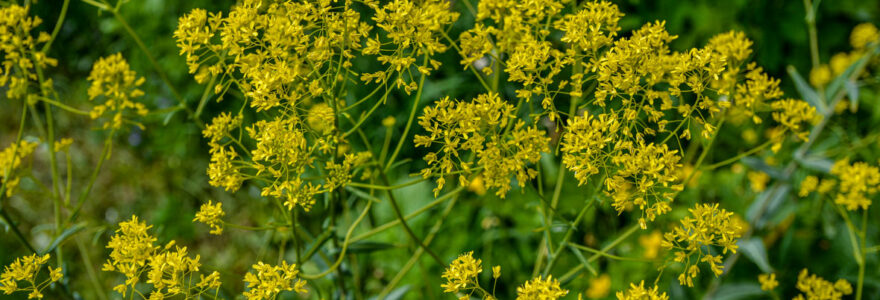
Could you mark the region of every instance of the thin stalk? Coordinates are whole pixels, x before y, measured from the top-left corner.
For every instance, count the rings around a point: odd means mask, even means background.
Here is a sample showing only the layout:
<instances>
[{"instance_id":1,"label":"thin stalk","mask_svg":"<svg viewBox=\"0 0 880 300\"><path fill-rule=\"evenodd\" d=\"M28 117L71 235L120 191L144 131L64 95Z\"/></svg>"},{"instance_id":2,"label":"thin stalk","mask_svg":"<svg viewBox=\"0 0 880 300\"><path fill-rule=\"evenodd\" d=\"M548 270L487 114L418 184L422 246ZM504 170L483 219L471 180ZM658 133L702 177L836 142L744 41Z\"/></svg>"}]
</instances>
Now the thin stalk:
<instances>
[{"instance_id":1,"label":"thin stalk","mask_svg":"<svg viewBox=\"0 0 880 300\"><path fill-rule=\"evenodd\" d=\"M403 146L407 139L408 134L412 126L420 102L426 76L425 73L421 73L418 86L417 92L413 100L412 107L406 124L403 132L394 151L392 153L385 168L386 172L390 168ZM427 54L423 56L424 58L423 66L427 66L428 62L429 62Z\"/></svg>"},{"instance_id":2,"label":"thin stalk","mask_svg":"<svg viewBox=\"0 0 880 300\"><path fill-rule=\"evenodd\" d=\"M618 237L609 244L601 249L601 253L606 253L619 244L639 229L639 224L633 225ZM573 268L562 276L560 278L560 282L567 282L580 272L580 270L584 268L584 264L579 264ZM591 262L599 258L601 255L597 253L591 256L587 261Z\"/></svg>"},{"instance_id":3,"label":"thin stalk","mask_svg":"<svg viewBox=\"0 0 880 300\"><path fill-rule=\"evenodd\" d=\"M378 299L384 299L403 278L406 274L415 264L424 252L423 248L419 248L404 266L386 286L380 293ZM425 239L425 243L429 245L439 231L443 223L456 203L457 197L454 196L442 213L440 218L434 224Z\"/></svg>"}]
</instances>

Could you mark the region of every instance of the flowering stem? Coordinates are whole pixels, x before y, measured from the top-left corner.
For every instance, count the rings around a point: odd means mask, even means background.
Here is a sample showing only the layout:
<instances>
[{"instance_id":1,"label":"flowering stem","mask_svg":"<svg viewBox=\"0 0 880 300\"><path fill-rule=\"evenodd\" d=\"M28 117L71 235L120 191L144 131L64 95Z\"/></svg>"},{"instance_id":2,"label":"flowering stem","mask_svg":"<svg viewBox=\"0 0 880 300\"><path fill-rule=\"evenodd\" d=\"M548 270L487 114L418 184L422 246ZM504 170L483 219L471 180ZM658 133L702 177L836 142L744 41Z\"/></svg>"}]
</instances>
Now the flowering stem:
<instances>
[{"instance_id":1,"label":"flowering stem","mask_svg":"<svg viewBox=\"0 0 880 300\"><path fill-rule=\"evenodd\" d=\"M363 211L359 216L352 224L348 230L345 237L341 250L335 263L326 270L318 274L312 275L302 274L302 278L314 280L323 277L337 269L344 259L349 245L351 241L351 235L356 227L357 227L370 210L372 206L373 201L367 201L366 206ZM332 232L334 230L328 230L328 232Z\"/></svg>"},{"instance_id":2,"label":"flowering stem","mask_svg":"<svg viewBox=\"0 0 880 300\"><path fill-rule=\"evenodd\" d=\"M403 146L407 139L408 133L412 125L420 102L425 80L426 76L426 73L421 73L418 86L417 92L413 100L412 108L403 132L394 151L392 153L385 168L386 172L390 168ZM429 59L428 55L425 53L424 58L423 67L428 65Z\"/></svg>"},{"instance_id":3,"label":"flowering stem","mask_svg":"<svg viewBox=\"0 0 880 300\"><path fill-rule=\"evenodd\" d=\"M425 245L422 240L419 239L407 224L405 219L402 214L392 190L386 190L392 208L401 225L413 241L415 243L423 249L441 266L446 264L433 252L429 249ZM380 170L380 176L387 186L388 182L389 183L386 175L384 171Z\"/></svg>"}]
</instances>

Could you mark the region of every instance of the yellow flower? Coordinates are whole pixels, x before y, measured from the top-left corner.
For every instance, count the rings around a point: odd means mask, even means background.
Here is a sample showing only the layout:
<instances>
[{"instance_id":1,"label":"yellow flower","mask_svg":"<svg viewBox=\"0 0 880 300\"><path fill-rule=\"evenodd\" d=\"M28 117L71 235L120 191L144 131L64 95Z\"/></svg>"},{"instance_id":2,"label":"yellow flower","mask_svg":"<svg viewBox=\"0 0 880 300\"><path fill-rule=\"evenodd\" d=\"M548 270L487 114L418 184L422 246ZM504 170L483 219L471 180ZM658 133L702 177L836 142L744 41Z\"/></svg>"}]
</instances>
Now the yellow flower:
<instances>
[{"instance_id":1,"label":"yellow flower","mask_svg":"<svg viewBox=\"0 0 880 300\"><path fill-rule=\"evenodd\" d=\"M816 87L821 87L825 85L830 82L832 78L832 74L831 69L827 64L823 64L819 66L812 69L809 75L809 79L811 84Z\"/></svg>"},{"instance_id":2,"label":"yellow flower","mask_svg":"<svg viewBox=\"0 0 880 300\"><path fill-rule=\"evenodd\" d=\"M639 244L644 248L643 257L646 259L654 259L658 257L661 249L661 245L663 240L663 234L658 230L654 230L649 234L645 235L641 235L638 240Z\"/></svg>"},{"instance_id":3,"label":"yellow flower","mask_svg":"<svg viewBox=\"0 0 880 300\"><path fill-rule=\"evenodd\" d=\"M819 186L819 179L815 176L811 175L806 177L802 180L800 184L800 188L798 194L799 197L804 197L808 196L811 192L816 191Z\"/></svg>"},{"instance_id":4,"label":"yellow flower","mask_svg":"<svg viewBox=\"0 0 880 300\"><path fill-rule=\"evenodd\" d=\"M840 279L836 282L832 283L814 274L809 274L808 269L803 269L798 277L797 289L803 293L799 295L794 299L805 299L840 300L843 296L852 294L852 286L846 280Z\"/></svg>"},{"instance_id":5,"label":"yellow flower","mask_svg":"<svg viewBox=\"0 0 880 300\"><path fill-rule=\"evenodd\" d=\"M589 286L588 290L586 292L586 296L591 299L598 299L607 297L609 293L611 285L611 277L607 274L601 274L600 276L590 279Z\"/></svg>"},{"instance_id":6,"label":"yellow flower","mask_svg":"<svg viewBox=\"0 0 880 300\"><path fill-rule=\"evenodd\" d=\"M646 143L640 140L636 146L631 143L621 143L618 147L623 151L610 159L611 162L621 168L604 180L607 195L613 195L612 205L620 214L629 206L639 209L640 213L639 224L642 229L647 229L647 221L653 221L658 215L662 215L671 210L670 204L675 193L683 189L679 175L678 169L682 167L677 150L670 150L666 144L658 145L651 143ZM630 192L630 185L634 191Z\"/></svg>"},{"instance_id":7,"label":"yellow flower","mask_svg":"<svg viewBox=\"0 0 880 300\"><path fill-rule=\"evenodd\" d=\"M498 266L494 266L492 267L493 277L494 279L498 279L501 275L501 267L500 265Z\"/></svg>"},{"instance_id":8,"label":"yellow flower","mask_svg":"<svg viewBox=\"0 0 880 300\"><path fill-rule=\"evenodd\" d=\"M785 129L790 131L796 135L799 139L805 142L809 140L808 136L810 132L808 126L817 123L820 118L814 107L805 101L792 99L787 99L772 102L771 107L774 111L772 114L773 119L780 123Z\"/></svg>"},{"instance_id":9,"label":"yellow flower","mask_svg":"<svg viewBox=\"0 0 880 300\"><path fill-rule=\"evenodd\" d=\"M448 282L441 285L445 293L456 293L462 290L473 288L476 283L477 278L482 271L481 260L473 258L473 251L462 254L451 263L445 270L442 276Z\"/></svg>"},{"instance_id":10,"label":"yellow flower","mask_svg":"<svg viewBox=\"0 0 880 300\"><path fill-rule=\"evenodd\" d=\"M831 173L839 178L838 193L834 200L836 204L843 205L849 210L856 210L860 208L867 210L872 203L871 196L877 193L880 186L880 167L871 166L864 162L858 162L851 164L846 158L835 163L832 168Z\"/></svg>"},{"instance_id":11,"label":"yellow flower","mask_svg":"<svg viewBox=\"0 0 880 300\"><path fill-rule=\"evenodd\" d=\"M761 274L757 277L761 285L761 289L765 291L771 291L777 287L779 283L776 279L776 275L775 273L772 273L768 274Z\"/></svg>"},{"instance_id":12,"label":"yellow flower","mask_svg":"<svg viewBox=\"0 0 880 300\"><path fill-rule=\"evenodd\" d=\"M545 279L539 276L525 283L521 286L517 288L517 300L555 300L565 296L568 292L568 290L562 289L558 281L549 276Z\"/></svg>"},{"instance_id":13,"label":"yellow flower","mask_svg":"<svg viewBox=\"0 0 880 300\"><path fill-rule=\"evenodd\" d=\"M44 295L40 292L51 283L59 281L63 277L61 268L54 268L48 266L49 273L49 278L41 282L36 281L38 273L50 258L49 254L42 255L32 254L33 255L16 258L10 265L5 266L3 271L0 275L0 289L4 294L9 295L15 292L30 292L27 299L42 299ZM20 286L20 282L25 284Z\"/></svg>"},{"instance_id":14,"label":"yellow flower","mask_svg":"<svg viewBox=\"0 0 880 300\"><path fill-rule=\"evenodd\" d=\"M689 209L691 215L681 220L681 225L664 235L663 247L675 252L674 261L685 264L685 268L678 278L681 285L693 286L693 281L700 271L697 263L704 262L709 265L712 272L717 276L723 273L721 262L722 255L714 255L710 252L704 253L707 247L715 246L722 248L722 254L729 252L735 253L737 249L737 239L742 236L741 226L733 221L733 213L720 208L715 204L697 204L695 208ZM695 260L690 258L696 256Z\"/></svg>"},{"instance_id":15,"label":"yellow flower","mask_svg":"<svg viewBox=\"0 0 880 300\"><path fill-rule=\"evenodd\" d=\"M761 192L765 190L766 186L770 179L769 175L763 172L757 171L751 171L746 174L751 185L751 189L756 192Z\"/></svg>"},{"instance_id":16,"label":"yellow flower","mask_svg":"<svg viewBox=\"0 0 880 300\"><path fill-rule=\"evenodd\" d=\"M197 221L206 224L212 228L210 234L218 235L222 234L223 228L223 222L221 219L225 214L221 207L222 203L218 202L215 206L210 199L207 203L202 204L193 221Z\"/></svg>"},{"instance_id":17,"label":"yellow flower","mask_svg":"<svg viewBox=\"0 0 880 300\"><path fill-rule=\"evenodd\" d=\"M0 152L0 179L5 185L6 190L5 191L6 197L11 197L16 191L20 178L18 171L23 159L31 155L39 144L37 143L23 140L18 143L14 143Z\"/></svg>"},{"instance_id":18,"label":"yellow flower","mask_svg":"<svg viewBox=\"0 0 880 300\"><path fill-rule=\"evenodd\" d=\"M419 117L419 124L427 131L427 135L415 135L414 140L416 147L430 147L435 144L442 145L438 151L428 153L424 158L429 167L420 172L425 179L438 174L437 187L433 190L436 195L444 187L446 174L462 170L458 180L461 186L469 186L467 175L474 170L475 163L461 158L468 152L475 154L477 159L476 165L482 168L482 179L487 189L497 188L496 195L503 198L510 189L511 176L515 176L520 187L524 187L527 182L537 176L537 171L526 165L539 162L542 153L549 150L549 139L544 132L533 126L527 127L523 121L515 121L514 106L505 102L496 93L480 94L471 102L454 101L447 97L440 100L432 107L425 108L423 115ZM501 131L512 123L513 127L507 135Z\"/></svg>"},{"instance_id":19,"label":"yellow flower","mask_svg":"<svg viewBox=\"0 0 880 300\"><path fill-rule=\"evenodd\" d=\"M6 87L6 97L12 99L20 99L35 91L29 91L29 86L37 86L38 76L38 68L43 69L57 64L57 60L47 57L44 52L39 50L38 45L44 44L50 40L50 35L44 32L39 32L36 39L31 35L31 31L40 26L43 21L38 17L28 17L29 6L21 6L14 4L0 8L0 48L0 57L2 57L2 71L0 71L0 87ZM51 80L47 80L46 84L51 85Z\"/></svg>"},{"instance_id":20,"label":"yellow flower","mask_svg":"<svg viewBox=\"0 0 880 300\"><path fill-rule=\"evenodd\" d=\"M659 292L657 286L655 285L649 288L645 288L644 281L641 281L638 286L631 282L629 289L625 292L621 291L617 292L616 296L618 300L668 300L669 298L665 292Z\"/></svg>"},{"instance_id":21,"label":"yellow flower","mask_svg":"<svg viewBox=\"0 0 880 300\"><path fill-rule=\"evenodd\" d=\"M104 128L118 129L122 127L125 111L132 111L136 114L142 116L146 115L148 111L142 103L134 102L131 99L143 96L144 92L138 88L146 81L143 77L138 77L121 54L117 53L108 57L102 57L94 64L88 78L91 84L88 90L89 99L94 100L100 97L105 98L105 102L95 106L90 113L92 120L108 114L113 123L104 122Z\"/></svg>"},{"instance_id":22,"label":"yellow flower","mask_svg":"<svg viewBox=\"0 0 880 300\"><path fill-rule=\"evenodd\" d=\"M555 23L555 27L564 33L561 41L577 46L583 50L595 51L604 46L610 45L620 29L618 22L623 15L615 4L607 1L585 2L583 8L575 14L570 14L566 15Z\"/></svg>"},{"instance_id":23,"label":"yellow flower","mask_svg":"<svg viewBox=\"0 0 880 300\"><path fill-rule=\"evenodd\" d=\"M850 42L854 49L864 49L867 45L880 39L880 32L874 24L870 23L862 23L853 28L850 37Z\"/></svg>"},{"instance_id":24,"label":"yellow flower","mask_svg":"<svg viewBox=\"0 0 880 300\"><path fill-rule=\"evenodd\" d=\"M152 257L154 252L158 247L154 245L156 238L148 233L148 229L152 227L143 222L139 221L137 217L133 215L129 221L119 223L119 229L116 230L116 234L112 236L106 247L112 250L110 255L103 267L103 271L115 271L123 274L126 278L126 282L115 287L115 290L125 296L128 287L133 288L139 281L140 271Z\"/></svg>"},{"instance_id":25,"label":"yellow flower","mask_svg":"<svg viewBox=\"0 0 880 300\"><path fill-rule=\"evenodd\" d=\"M286 261L282 261L282 265L278 266L273 266L259 262L251 267L256 271L256 274L249 272L246 275L244 280L247 285L248 290L243 293L250 300L260 300L275 299L275 296L282 291L294 291L297 293L305 293L308 291L304 288L307 283L297 277L298 271L295 264L288 265Z\"/></svg>"}]
</instances>

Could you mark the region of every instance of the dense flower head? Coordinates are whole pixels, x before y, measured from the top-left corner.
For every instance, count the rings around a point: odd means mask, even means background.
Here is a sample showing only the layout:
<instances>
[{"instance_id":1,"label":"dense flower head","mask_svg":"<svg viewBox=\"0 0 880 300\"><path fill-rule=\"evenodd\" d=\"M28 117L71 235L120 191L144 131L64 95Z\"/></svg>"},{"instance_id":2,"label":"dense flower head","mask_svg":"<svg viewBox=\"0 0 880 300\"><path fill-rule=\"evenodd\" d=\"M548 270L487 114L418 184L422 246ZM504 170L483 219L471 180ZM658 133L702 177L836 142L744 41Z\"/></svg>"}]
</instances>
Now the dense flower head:
<instances>
[{"instance_id":1,"label":"dense flower head","mask_svg":"<svg viewBox=\"0 0 880 300\"><path fill-rule=\"evenodd\" d=\"M216 290L220 287L219 275L216 271L208 276L201 275L198 283L191 278L199 271L201 266L199 256L192 257L188 256L187 248L176 246L174 240L163 247L155 245L156 238L148 232L152 226L138 220L137 216L133 216L130 220L119 223L119 228L106 247L112 249L109 259L104 263L103 271L119 272L126 277L125 282L112 288L124 297L130 293L144 295L138 288L143 276L147 277L145 283L152 285L149 299L163 299L177 295L185 294L198 297L212 289Z\"/></svg>"},{"instance_id":2,"label":"dense flower head","mask_svg":"<svg viewBox=\"0 0 880 300\"><path fill-rule=\"evenodd\" d=\"M779 123L785 129L793 133L802 141L808 141L809 130L808 127L814 124L819 120L819 116L816 111L815 107L805 101L792 99L785 99L772 102L771 107L774 111L772 114L773 119Z\"/></svg>"},{"instance_id":3,"label":"dense flower head","mask_svg":"<svg viewBox=\"0 0 880 300\"><path fill-rule=\"evenodd\" d=\"M685 271L677 278L682 285L693 286L693 281L700 272L699 263L704 262L709 266L711 271L717 276L723 274L723 267L721 263L722 255L714 255L710 252L704 252L706 247L716 246L722 249L721 253L736 252L737 248L737 240L742 234L740 225L733 218L733 213L718 207L718 204L698 204L690 210L691 215L682 219L679 226L664 235L663 247L675 252L674 261L685 264Z\"/></svg>"},{"instance_id":4,"label":"dense flower head","mask_svg":"<svg viewBox=\"0 0 880 300\"><path fill-rule=\"evenodd\" d=\"M565 296L569 291L561 288L559 282L551 276L544 278L539 276L528 281L521 286L517 288L517 300L555 300Z\"/></svg>"},{"instance_id":5,"label":"dense flower head","mask_svg":"<svg viewBox=\"0 0 880 300\"><path fill-rule=\"evenodd\" d=\"M669 298L665 292L658 291L658 287L654 285L650 287L644 287L644 281L640 281L639 285L634 284L636 283L631 283L629 289L625 291L621 291L617 292L616 296L618 300L668 300Z\"/></svg>"},{"instance_id":6,"label":"dense flower head","mask_svg":"<svg viewBox=\"0 0 880 300\"><path fill-rule=\"evenodd\" d=\"M274 266L260 262L251 266L256 273L249 272L246 274L244 280L247 285L247 289L244 293L248 300L254 300L275 299L276 296L283 291L294 291L297 293L307 293L305 288L306 282L297 277L299 272L294 264L289 265L286 261L282 261L282 264Z\"/></svg>"},{"instance_id":7,"label":"dense flower head","mask_svg":"<svg viewBox=\"0 0 880 300\"><path fill-rule=\"evenodd\" d=\"M880 39L880 31L874 24L870 23L863 23L854 27L851 33L850 38L850 44L856 49L864 49L867 45Z\"/></svg>"},{"instance_id":8,"label":"dense flower head","mask_svg":"<svg viewBox=\"0 0 880 300\"><path fill-rule=\"evenodd\" d=\"M759 282L761 285L761 289L765 291L771 291L776 288L779 284L777 280L776 279L776 275L775 273L772 273L768 274L760 274L758 277Z\"/></svg>"},{"instance_id":9,"label":"dense flower head","mask_svg":"<svg viewBox=\"0 0 880 300\"><path fill-rule=\"evenodd\" d=\"M17 292L28 292L28 299L43 299L42 291L50 283L59 281L63 276L61 268L54 268L48 265L49 274L47 279L38 282L37 276L43 266L47 264L50 258L49 254L42 255L32 254L33 255L16 258L11 264L4 267L2 274L0 274L0 291L7 295Z\"/></svg>"},{"instance_id":10,"label":"dense flower head","mask_svg":"<svg viewBox=\"0 0 880 300\"><path fill-rule=\"evenodd\" d=\"M620 29L618 22L623 15L615 4L607 1L591 1L585 3L584 7L576 13L566 15L555 23L555 27L565 33L560 41L575 45L581 49L591 51L595 51L602 47L611 44Z\"/></svg>"},{"instance_id":11,"label":"dense flower head","mask_svg":"<svg viewBox=\"0 0 880 300\"><path fill-rule=\"evenodd\" d=\"M90 113L93 120L106 115L112 120L104 123L104 128L120 129L123 124L124 115L128 110L142 117L149 112L142 103L132 101L132 99L143 96L144 92L139 88L146 80L142 77L138 77L121 54L117 53L108 57L99 58L93 66L88 79L91 83L88 92L91 101L101 97L105 98L104 102L93 107Z\"/></svg>"},{"instance_id":12,"label":"dense flower head","mask_svg":"<svg viewBox=\"0 0 880 300\"><path fill-rule=\"evenodd\" d=\"M679 181L677 169L682 167L676 150L671 150L665 145L641 142L636 145L626 142L617 145L622 152L610 158L610 162L620 168L605 180L606 193L614 199L612 205L620 214L629 207L637 207L641 214L639 221L640 226L645 230L647 221L653 221L657 215L661 215L671 210L670 203L673 199L675 193L684 188Z\"/></svg>"},{"instance_id":13,"label":"dense flower head","mask_svg":"<svg viewBox=\"0 0 880 300\"><path fill-rule=\"evenodd\" d=\"M514 175L521 187L537 175L535 170L525 166L540 161L540 153L548 151L549 138L534 126L526 126L524 122L515 120L513 113L514 106L505 102L496 93L480 94L471 102L455 101L446 97L437 102L434 107L426 107L418 123L427 131L427 135L416 135L414 139L416 147L430 147L436 143L442 146L437 152L429 152L424 158L429 167L421 171L423 177L439 176L437 180L438 187L434 189L435 195L443 188L446 174L461 171L459 181L462 186L468 186L468 175L477 167L483 170L482 176L487 188L497 188L496 194L503 198L510 188L510 177ZM468 157L468 152L476 156L476 164L473 156Z\"/></svg>"},{"instance_id":14,"label":"dense flower head","mask_svg":"<svg viewBox=\"0 0 880 300\"><path fill-rule=\"evenodd\" d=\"M843 296L852 294L853 290L851 284L844 279L840 279L833 283L822 278L814 274L809 274L808 269L804 269L799 273L796 287L801 293L793 299L802 300L838 300L843 299Z\"/></svg>"},{"instance_id":15,"label":"dense flower head","mask_svg":"<svg viewBox=\"0 0 880 300\"><path fill-rule=\"evenodd\" d=\"M482 261L473 257L473 251L462 254L451 263L444 271L442 277L448 281L441 285L445 293L456 293L462 290L470 289L477 285L477 279L480 273L482 273Z\"/></svg>"},{"instance_id":16,"label":"dense flower head","mask_svg":"<svg viewBox=\"0 0 880 300\"><path fill-rule=\"evenodd\" d=\"M0 87L6 87L6 97L12 99L18 99L28 95L28 84L38 80L37 68L41 69L57 65L57 60L47 57L45 52L39 50L36 46L47 43L51 38L46 32L39 32L36 39L30 33L41 24L42 20L36 16L29 16L30 7L13 4L0 8L0 57L3 57L2 64L2 74L0 74Z\"/></svg>"},{"instance_id":17,"label":"dense flower head","mask_svg":"<svg viewBox=\"0 0 880 300\"><path fill-rule=\"evenodd\" d=\"M222 209L222 203L219 202L213 205L213 201L210 200L206 203L202 204L199 211L197 212L193 221L197 221L205 224L211 227L210 234L220 235L223 231L223 221L220 219L226 214Z\"/></svg>"},{"instance_id":18,"label":"dense flower head","mask_svg":"<svg viewBox=\"0 0 880 300\"><path fill-rule=\"evenodd\" d=\"M838 187L838 192L834 200L836 204L844 206L848 210L856 210L860 208L866 210L872 204L871 197L877 193L880 188L880 167L872 166L865 162L860 162L850 163L848 159L844 159L836 162L832 167L831 174L837 176L839 180Z\"/></svg>"},{"instance_id":19,"label":"dense flower head","mask_svg":"<svg viewBox=\"0 0 880 300\"><path fill-rule=\"evenodd\" d=\"M15 192L20 181L19 171L24 158L26 158L32 154L38 145L38 143L22 140L3 149L0 153L0 180L5 186L5 191L6 197L11 197Z\"/></svg>"},{"instance_id":20,"label":"dense flower head","mask_svg":"<svg viewBox=\"0 0 880 300\"><path fill-rule=\"evenodd\" d=\"M585 111L583 116L577 116L571 119L562 138L562 162L568 170L573 172L580 185L586 184L590 176L599 173L600 168L604 168L609 151L608 147L615 146L611 143L616 141L615 137L620 129L620 122L614 115L602 114L594 116Z\"/></svg>"}]
</instances>

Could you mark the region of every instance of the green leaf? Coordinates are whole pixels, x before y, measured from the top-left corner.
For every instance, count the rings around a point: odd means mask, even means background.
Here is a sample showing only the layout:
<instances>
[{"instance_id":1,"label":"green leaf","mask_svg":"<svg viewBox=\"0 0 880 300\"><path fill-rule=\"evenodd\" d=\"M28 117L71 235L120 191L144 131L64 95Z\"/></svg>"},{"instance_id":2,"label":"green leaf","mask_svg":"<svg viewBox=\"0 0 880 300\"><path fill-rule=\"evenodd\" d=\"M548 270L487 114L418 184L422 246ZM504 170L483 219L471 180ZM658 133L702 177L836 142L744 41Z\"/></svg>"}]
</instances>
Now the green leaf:
<instances>
[{"instance_id":1,"label":"green leaf","mask_svg":"<svg viewBox=\"0 0 880 300\"><path fill-rule=\"evenodd\" d=\"M401 287L394 290L389 293L382 299L388 300L392 300L403 299L403 298L410 289L410 285L405 285ZM373 296L367 299L371 300L375 300L379 299L378 296Z\"/></svg>"},{"instance_id":2,"label":"green leaf","mask_svg":"<svg viewBox=\"0 0 880 300\"><path fill-rule=\"evenodd\" d=\"M793 80L798 91L803 99L810 104L815 107L820 114L825 115L828 109L827 104L821 101L818 94L807 82L799 73L793 66L788 66L787 70L789 75Z\"/></svg>"},{"instance_id":3,"label":"green leaf","mask_svg":"<svg viewBox=\"0 0 880 300\"><path fill-rule=\"evenodd\" d=\"M713 296L713 299L723 300L746 299L765 294L764 292L757 283L728 283L720 286Z\"/></svg>"},{"instance_id":4,"label":"green leaf","mask_svg":"<svg viewBox=\"0 0 880 300\"><path fill-rule=\"evenodd\" d=\"M834 162L829 159L821 156L815 155L799 158L795 155L795 160L802 166L807 169L813 170L827 174L830 173L831 168Z\"/></svg>"},{"instance_id":5,"label":"green leaf","mask_svg":"<svg viewBox=\"0 0 880 300\"><path fill-rule=\"evenodd\" d=\"M752 239L738 241L739 250L748 258L753 262L765 273L770 273L774 272L772 267L770 266L765 246L762 240L757 237L750 238Z\"/></svg>"},{"instance_id":6,"label":"green leaf","mask_svg":"<svg viewBox=\"0 0 880 300\"><path fill-rule=\"evenodd\" d=\"M858 107L859 88L856 82L852 80L847 80L845 83L845 87L847 91L847 95L850 101L850 111L856 111Z\"/></svg>"},{"instance_id":7,"label":"green leaf","mask_svg":"<svg viewBox=\"0 0 880 300\"><path fill-rule=\"evenodd\" d=\"M772 178L782 180L786 179L783 171L779 168L768 165L764 160L754 157L749 156L745 157L740 160L747 166L752 169L760 171L765 173Z\"/></svg>"},{"instance_id":8,"label":"green leaf","mask_svg":"<svg viewBox=\"0 0 880 300\"><path fill-rule=\"evenodd\" d=\"M48 253L53 251L62 243L68 238L74 234L86 228L85 223L78 223L73 226L68 228L61 233L58 237L56 237L44 251L42 251L43 254Z\"/></svg>"},{"instance_id":9,"label":"green leaf","mask_svg":"<svg viewBox=\"0 0 880 300\"><path fill-rule=\"evenodd\" d=\"M593 276L597 276L598 274L597 270L590 264L582 254L579 249L571 245L568 245L569 249L574 253L577 258L584 266L586 268L590 271Z\"/></svg>"},{"instance_id":10,"label":"green leaf","mask_svg":"<svg viewBox=\"0 0 880 300\"><path fill-rule=\"evenodd\" d=\"M849 77L852 75L859 66L864 64L865 60L866 60L873 55L868 54L862 56L859 60L853 63L843 72L834 79L826 88L825 93L826 99L834 99L835 96L843 90L845 85L847 81L850 81Z\"/></svg>"},{"instance_id":11,"label":"green leaf","mask_svg":"<svg viewBox=\"0 0 880 300\"><path fill-rule=\"evenodd\" d=\"M768 220L770 220L777 212L781 205L787 197L790 191L790 186L787 184L777 184L772 184L772 186L758 195L754 201L749 207L746 213L746 217L754 228L763 228Z\"/></svg>"}]
</instances>

